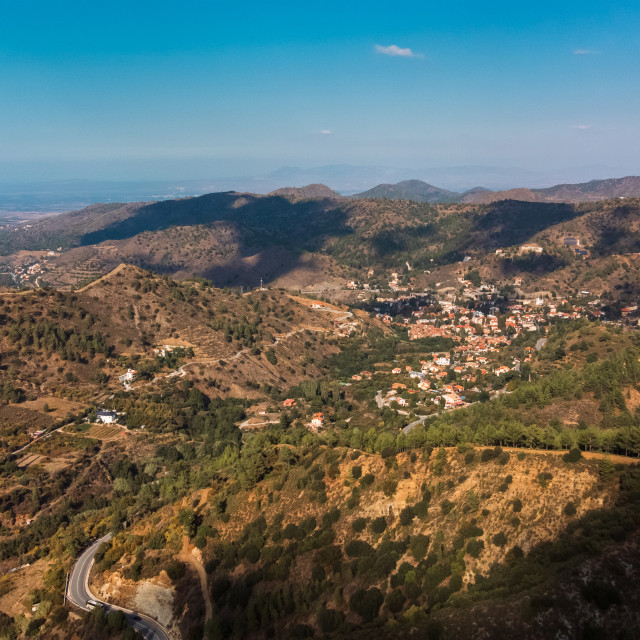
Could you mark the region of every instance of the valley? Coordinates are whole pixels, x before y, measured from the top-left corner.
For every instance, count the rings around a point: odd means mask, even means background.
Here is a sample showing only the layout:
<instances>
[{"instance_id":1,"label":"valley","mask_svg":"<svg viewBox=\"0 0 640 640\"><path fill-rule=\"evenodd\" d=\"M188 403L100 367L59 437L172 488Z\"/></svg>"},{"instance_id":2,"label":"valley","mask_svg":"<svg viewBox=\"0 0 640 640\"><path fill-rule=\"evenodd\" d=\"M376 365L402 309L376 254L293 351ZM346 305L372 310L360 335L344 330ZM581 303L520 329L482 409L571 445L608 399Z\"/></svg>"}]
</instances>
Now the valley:
<instances>
[{"instance_id":1,"label":"valley","mask_svg":"<svg viewBox=\"0 0 640 640\"><path fill-rule=\"evenodd\" d=\"M135 638L152 636L180 639L350 637L610 637L621 628L637 629L638 496L640 492L640 348L637 245L640 200L602 200L578 204L507 201L485 204L438 204L382 199L347 200L314 185L263 196L229 193L148 204L102 205L36 222L0 236L5 263L24 288L6 287L0 298L0 616L4 637Z\"/></svg>"}]
</instances>

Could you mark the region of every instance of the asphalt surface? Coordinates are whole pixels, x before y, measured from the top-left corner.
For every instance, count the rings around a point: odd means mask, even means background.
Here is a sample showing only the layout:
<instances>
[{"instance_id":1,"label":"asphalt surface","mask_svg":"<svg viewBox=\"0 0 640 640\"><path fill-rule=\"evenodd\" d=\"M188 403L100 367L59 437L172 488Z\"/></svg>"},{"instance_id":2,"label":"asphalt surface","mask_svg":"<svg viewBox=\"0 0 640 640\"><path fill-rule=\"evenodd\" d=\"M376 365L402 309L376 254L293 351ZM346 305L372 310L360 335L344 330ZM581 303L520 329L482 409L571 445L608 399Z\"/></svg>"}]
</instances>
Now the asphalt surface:
<instances>
[{"instance_id":1,"label":"asphalt surface","mask_svg":"<svg viewBox=\"0 0 640 640\"><path fill-rule=\"evenodd\" d=\"M100 602L106 612L119 610L125 613L128 624L143 636L147 640L171 640L168 632L156 621L142 613L133 611L104 602L91 593L88 583L89 575L97 550L101 543L109 541L112 536L108 534L94 542L79 556L68 578L66 589L66 599L77 607L86 611L91 610L86 601L93 600Z\"/></svg>"}]
</instances>

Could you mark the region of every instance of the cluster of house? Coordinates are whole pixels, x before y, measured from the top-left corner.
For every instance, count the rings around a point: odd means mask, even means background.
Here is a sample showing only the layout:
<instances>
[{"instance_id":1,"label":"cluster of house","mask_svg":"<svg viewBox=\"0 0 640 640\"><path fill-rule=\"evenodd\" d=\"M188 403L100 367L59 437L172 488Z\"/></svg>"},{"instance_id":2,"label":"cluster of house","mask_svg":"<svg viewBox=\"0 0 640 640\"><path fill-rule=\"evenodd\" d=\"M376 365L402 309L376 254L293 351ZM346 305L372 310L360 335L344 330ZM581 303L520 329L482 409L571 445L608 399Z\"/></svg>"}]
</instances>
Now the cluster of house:
<instances>
[{"instance_id":1,"label":"cluster of house","mask_svg":"<svg viewBox=\"0 0 640 640\"><path fill-rule=\"evenodd\" d=\"M310 422L307 425L308 429L314 432L318 432L324 425L324 414L321 412L317 412L312 415ZM282 406L285 408L292 408L297 406L297 401L293 398L288 398L283 401Z\"/></svg>"},{"instance_id":2,"label":"cluster of house","mask_svg":"<svg viewBox=\"0 0 640 640\"><path fill-rule=\"evenodd\" d=\"M61 248L55 250L49 250L45 252L38 252L38 257L32 255L26 255L21 258L19 262L15 262L8 268L15 285L27 285L49 270L47 265L48 259L59 255ZM31 225L26 225L26 229Z\"/></svg>"},{"instance_id":3,"label":"cluster of house","mask_svg":"<svg viewBox=\"0 0 640 640\"><path fill-rule=\"evenodd\" d=\"M391 373L395 375L403 374L418 380L417 389L432 395L432 401L450 410L466 405L465 390L479 391L480 376L503 376L513 370L519 371L522 363L532 360L535 348L526 346L522 359L516 358L506 361L501 352L520 334L537 331L547 332L549 320L566 319L577 319L587 315L597 316L602 312L588 305L572 306L565 300L554 302L536 299L525 303L510 305L505 314L499 314L498 308L491 308L490 314L444 301L439 304L440 309L433 312L434 306L422 306L412 312L410 318L403 318L403 324L408 324L409 337L413 340L424 338L450 338L454 345L450 353L432 354L420 362L421 368L417 372L408 366L392 368ZM401 383L394 383L384 397L379 394L378 403L381 408L396 403L401 407L409 405L407 399L399 396L405 388L408 393L419 393L414 389L408 389ZM363 371L351 377L356 381L371 377L371 372ZM377 314L387 324L397 324L389 315ZM450 382L453 373L457 382Z\"/></svg>"},{"instance_id":4,"label":"cluster of house","mask_svg":"<svg viewBox=\"0 0 640 640\"><path fill-rule=\"evenodd\" d=\"M562 246L573 250L575 254L584 258L589 257L589 252L582 244L580 238L573 236L568 236L563 238L562 242ZM526 243L519 246L519 253L534 253L541 254L544 250L543 246L535 243ZM505 253L504 249L498 249L494 252L498 255Z\"/></svg>"}]
</instances>

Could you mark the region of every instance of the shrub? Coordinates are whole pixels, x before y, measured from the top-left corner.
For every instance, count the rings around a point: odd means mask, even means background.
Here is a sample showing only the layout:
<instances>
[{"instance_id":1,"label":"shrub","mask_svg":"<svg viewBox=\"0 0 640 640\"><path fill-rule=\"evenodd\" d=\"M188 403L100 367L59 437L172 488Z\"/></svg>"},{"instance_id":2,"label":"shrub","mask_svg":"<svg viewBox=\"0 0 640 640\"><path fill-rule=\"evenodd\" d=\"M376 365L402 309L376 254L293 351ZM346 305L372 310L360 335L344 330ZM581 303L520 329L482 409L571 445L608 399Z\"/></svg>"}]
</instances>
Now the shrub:
<instances>
[{"instance_id":1,"label":"shrub","mask_svg":"<svg viewBox=\"0 0 640 640\"><path fill-rule=\"evenodd\" d=\"M360 485L364 487L368 487L372 485L373 484L375 480L375 476L373 474L369 473L365 475L360 479Z\"/></svg>"},{"instance_id":2,"label":"shrub","mask_svg":"<svg viewBox=\"0 0 640 640\"><path fill-rule=\"evenodd\" d=\"M479 557L480 553L484 548L484 540L470 540L467 544L466 550L468 554L475 558Z\"/></svg>"},{"instance_id":3,"label":"shrub","mask_svg":"<svg viewBox=\"0 0 640 640\"><path fill-rule=\"evenodd\" d=\"M473 522L471 523L466 523L461 526L459 530L459 534L465 538L474 538L479 537L483 535L484 531Z\"/></svg>"},{"instance_id":4,"label":"shrub","mask_svg":"<svg viewBox=\"0 0 640 640\"><path fill-rule=\"evenodd\" d=\"M351 475L353 479L358 480L362 475L362 467L359 465L355 465L351 467Z\"/></svg>"},{"instance_id":5,"label":"shrub","mask_svg":"<svg viewBox=\"0 0 640 640\"><path fill-rule=\"evenodd\" d=\"M384 532L387 526L386 518L383 515L374 519L371 524L371 531L375 534L380 534Z\"/></svg>"},{"instance_id":6,"label":"shrub","mask_svg":"<svg viewBox=\"0 0 640 640\"><path fill-rule=\"evenodd\" d=\"M406 526L410 525L415 517L415 513L413 507L408 505L400 512L399 519L401 526Z\"/></svg>"},{"instance_id":7,"label":"shrub","mask_svg":"<svg viewBox=\"0 0 640 640\"><path fill-rule=\"evenodd\" d=\"M452 511L454 507L454 503L446 499L442 501L441 506L441 510L443 515L447 515Z\"/></svg>"},{"instance_id":8,"label":"shrub","mask_svg":"<svg viewBox=\"0 0 640 640\"><path fill-rule=\"evenodd\" d=\"M415 503L414 508L414 513L419 519L424 520L428 516L429 502L425 500L422 500Z\"/></svg>"},{"instance_id":9,"label":"shrub","mask_svg":"<svg viewBox=\"0 0 640 640\"><path fill-rule=\"evenodd\" d=\"M387 594L385 601L389 609L393 613L399 613L403 608L406 599L404 595L400 589L395 589Z\"/></svg>"},{"instance_id":10,"label":"shrub","mask_svg":"<svg viewBox=\"0 0 640 640\"><path fill-rule=\"evenodd\" d=\"M301 532L298 526L290 522L285 528L283 532L284 539L296 539L294 538L302 539L303 535L301 537Z\"/></svg>"},{"instance_id":11,"label":"shrub","mask_svg":"<svg viewBox=\"0 0 640 640\"><path fill-rule=\"evenodd\" d=\"M500 532L496 534L495 534L492 539L493 544L497 546L504 547L508 541L506 536L504 532Z\"/></svg>"},{"instance_id":12,"label":"shrub","mask_svg":"<svg viewBox=\"0 0 640 640\"><path fill-rule=\"evenodd\" d=\"M365 622L370 622L376 617L383 602L383 596L380 590L376 588L372 588L367 590L361 589L355 592L350 599L350 606L353 611L362 617Z\"/></svg>"},{"instance_id":13,"label":"shrub","mask_svg":"<svg viewBox=\"0 0 640 640\"><path fill-rule=\"evenodd\" d=\"M172 561L166 568L166 572L169 578L174 582L182 578L185 574L186 568L184 563L177 561Z\"/></svg>"},{"instance_id":14,"label":"shrub","mask_svg":"<svg viewBox=\"0 0 640 640\"><path fill-rule=\"evenodd\" d=\"M615 472L615 465L609 458L604 458L599 461L598 466L598 472L601 478L606 479L611 477Z\"/></svg>"},{"instance_id":15,"label":"shrub","mask_svg":"<svg viewBox=\"0 0 640 640\"><path fill-rule=\"evenodd\" d=\"M412 536L409 544L411 552L414 558L418 561L422 560L426 555L429 547L430 541L429 536L422 534L416 534L418 535Z\"/></svg>"},{"instance_id":16,"label":"shrub","mask_svg":"<svg viewBox=\"0 0 640 640\"><path fill-rule=\"evenodd\" d=\"M481 456L481 462L489 462L498 458L504 453L501 447L496 447L492 449L483 449Z\"/></svg>"},{"instance_id":17,"label":"shrub","mask_svg":"<svg viewBox=\"0 0 640 640\"><path fill-rule=\"evenodd\" d=\"M358 518L356 518L352 523L352 527L353 531L358 533L362 532L365 528L367 524L367 519L362 517Z\"/></svg>"},{"instance_id":18,"label":"shrub","mask_svg":"<svg viewBox=\"0 0 640 640\"><path fill-rule=\"evenodd\" d=\"M566 505L563 510L565 515L569 516L573 516L576 515L577 511L575 504L571 501L569 501Z\"/></svg>"},{"instance_id":19,"label":"shrub","mask_svg":"<svg viewBox=\"0 0 640 640\"><path fill-rule=\"evenodd\" d=\"M519 513L522 509L523 505L522 501L518 498L517 498L512 501L512 508L514 513Z\"/></svg>"},{"instance_id":20,"label":"shrub","mask_svg":"<svg viewBox=\"0 0 640 640\"><path fill-rule=\"evenodd\" d=\"M389 478L384 480L383 487L384 494L388 497L392 497L395 493L397 488L397 482Z\"/></svg>"},{"instance_id":21,"label":"shrub","mask_svg":"<svg viewBox=\"0 0 640 640\"><path fill-rule=\"evenodd\" d=\"M573 447L568 453L563 456L563 460L568 463L575 463L579 461L583 457L581 452L579 448Z\"/></svg>"},{"instance_id":22,"label":"shrub","mask_svg":"<svg viewBox=\"0 0 640 640\"><path fill-rule=\"evenodd\" d=\"M552 480L553 476L551 473L547 472L542 472L538 474L537 479L538 482L542 488L546 488L551 480Z\"/></svg>"},{"instance_id":23,"label":"shrub","mask_svg":"<svg viewBox=\"0 0 640 640\"><path fill-rule=\"evenodd\" d=\"M349 557L372 557L375 553L373 547L366 542L361 540L356 539L349 542L345 549L345 551Z\"/></svg>"}]
</instances>

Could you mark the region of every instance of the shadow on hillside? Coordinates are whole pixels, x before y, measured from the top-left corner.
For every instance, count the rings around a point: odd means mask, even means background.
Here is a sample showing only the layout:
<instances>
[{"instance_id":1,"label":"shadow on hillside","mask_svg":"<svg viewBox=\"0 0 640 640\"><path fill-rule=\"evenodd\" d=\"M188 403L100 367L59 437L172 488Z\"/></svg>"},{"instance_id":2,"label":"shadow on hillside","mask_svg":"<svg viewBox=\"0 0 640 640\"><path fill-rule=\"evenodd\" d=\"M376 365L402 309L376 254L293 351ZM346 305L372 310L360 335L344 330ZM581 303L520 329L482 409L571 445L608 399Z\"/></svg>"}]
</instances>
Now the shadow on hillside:
<instances>
[{"instance_id":1,"label":"shadow on hillside","mask_svg":"<svg viewBox=\"0 0 640 640\"><path fill-rule=\"evenodd\" d=\"M260 196L230 192L209 194L199 197L165 201L144 205L132 216L109 225L101 230L85 234L79 240L80 245L91 245L110 240L121 240L130 238L144 231L154 232L177 226L207 225L219 221L236 222L241 229L259 234L263 241L269 243L306 245L316 239L319 233L334 235L343 235L352 231L345 225L346 215L338 203L329 199L310 200L293 202L279 196Z\"/></svg>"},{"instance_id":2,"label":"shadow on hillside","mask_svg":"<svg viewBox=\"0 0 640 640\"><path fill-rule=\"evenodd\" d=\"M479 218L474 226L474 230L480 233L484 238L488 249L502 248L522 243L530 240L533 235L553 225L568 221L580 216L584 213L571 204L561 203L542 203L506 200L487 205L486 212Z\"/></svg>"},{"instance_id":3,"label":"shadow on hillside","mask_svg":"<svg viewBox=\"0 0 640 640\"><path fill-rule=\"evenodd\" d=\"M238 252L225 265L215 265L193 274L211 279L217 286L233 285L259 286L261 277L266 284L294 270L299 264L303 251L313 252L322 249L328 239L352 234L353 230L347 226L347 215L340 203L329 199L310 200L294 202L280 196L258 196L233 192L207 194L200 197L154 203L141 207L134 216L114 223L101 230L86 234L80 238L80 245L92 245L111 240L124 240L145 232L155 232L178 226L210 225L216 222L226 222L234 227L240 239ZM141 258L138 265L160 273L172 274L189 271L187 265L167 263L157 264L152 260Z\"/></svg>"}]
</instances>

